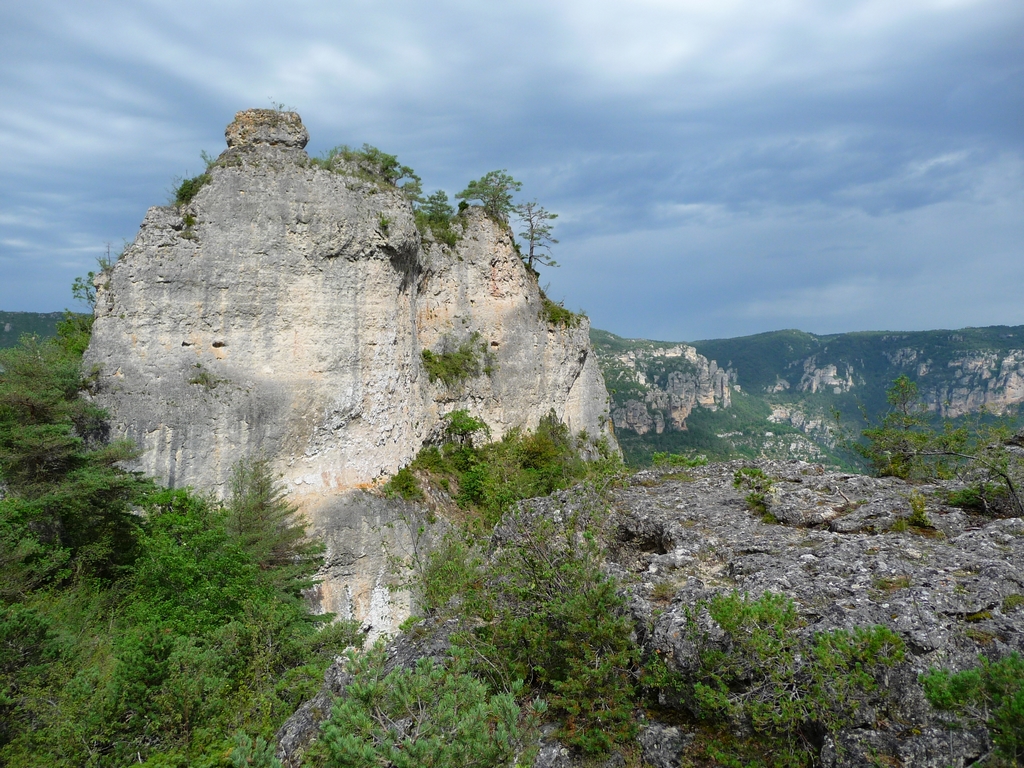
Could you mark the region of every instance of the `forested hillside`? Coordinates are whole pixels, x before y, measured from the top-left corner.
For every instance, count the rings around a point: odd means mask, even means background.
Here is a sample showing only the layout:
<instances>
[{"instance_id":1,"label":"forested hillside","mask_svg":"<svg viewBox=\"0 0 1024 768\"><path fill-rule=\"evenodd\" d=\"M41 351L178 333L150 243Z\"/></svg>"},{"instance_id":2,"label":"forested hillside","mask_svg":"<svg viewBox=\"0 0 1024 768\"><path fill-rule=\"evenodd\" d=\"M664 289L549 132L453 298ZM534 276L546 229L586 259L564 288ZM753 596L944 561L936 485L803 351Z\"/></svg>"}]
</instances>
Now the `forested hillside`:
<instances>
[{"instance_id":1,"label":"forested hillside","mask_svg":"<svg viewBox=\"0 0 1024 768\"><path fill-rule=\"evenodd\" d=\"M58 312L45 313L25 312L8 312L0 311L0 348L16 346L23 334L34 334L44 338L55 335L58 322L62 319L64 313Z\"/></svg>"},{"instance_id":2,"label":"forested hillside","mask_svg":"<svg viewBox=\"0 0 1024 768\"><path fill-rule=\"evenodd\" d=\"M960 423L966 418L1002 418L1017 424L1024 399L1024 326L996 326L952 331L851 333L822 336L790 330L737 338L679 343L620 338L605 331L592 330L593 344L598 353L613 402L613 411L630 416L615 421L617 436L630 463L643 465L656 452L702 452L715 459L736 456L775 458L802 458L860 467L856 455L844 450L837 437L837 425L853 436L887 410L886 389L903 374L916 383L922 402L937 422L943 416ZM673 376L693 365L684 354L670 352L687 348L728 382L728 395L696 404L682 421L671 418L665 396L673 394ZM644 430L646 413L653 427Z\"/></svg>"}]
</instances>

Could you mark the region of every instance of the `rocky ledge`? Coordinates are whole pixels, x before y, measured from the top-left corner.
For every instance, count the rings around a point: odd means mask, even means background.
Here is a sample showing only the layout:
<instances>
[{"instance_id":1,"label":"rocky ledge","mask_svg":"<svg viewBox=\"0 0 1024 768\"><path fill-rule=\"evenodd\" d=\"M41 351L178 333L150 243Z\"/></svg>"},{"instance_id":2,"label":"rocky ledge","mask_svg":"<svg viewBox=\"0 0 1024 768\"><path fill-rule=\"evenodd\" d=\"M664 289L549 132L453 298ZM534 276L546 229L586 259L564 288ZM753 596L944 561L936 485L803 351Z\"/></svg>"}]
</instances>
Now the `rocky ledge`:
<instances>
[{"instance_id":1,"label":"rocky ledge","mask_svg":"<svg viewBox=\"0 0 1024 768\"><path fill-rule=\"evenodd\" d=\"M942 502L944 488L831 471L816 463L763 461L722 463L693 469L643 471L611 495L607 570L619 577L629 597L638 641L646 658L660 657L669 671L685 684L700 664L692 628L700 626L705 641L727 651L730 641L705 608L716 595L745 595L749 601L771 593L792 600L796 615L791 633L810 640L830 632L882 626L896 635L904 648L901 656L876 679L877 688L854 704L854 714L843 727L818 734L820 765L833 767L891 765L940 768L975 764L993 752L992 734L978 721L958 727L953 717L930 706L920 676L933 668L957 671L978 667L980 656L994 663L1024 649L1024 518L976 518ZM640 764L660 768L697 765L702 733L690 700L662 692L657 706L636 712L640 727L637 743L608 758L607 766ZM734 487L735 472L744 467L756 468L773 481L762 509L752 509L745 490ZM535 765L553 768L600 764L582 761L550 736L543 741ZM556 519L580 498L575 491L526 502L534 516ZM317 726L306 707L300 714L306 733L297 736L298 719L283 731L282 756L314 736ZM328 686L316 704L325 716L332 698L345 693L340 666L328 673ZM908 525L914 503L919 513L922 499L929 526ZM398 637L391 655L408 656L409 639ZM508 546L507 534L498 526L494 545ZM437 648L429 644L424 653L437 656Z\"/></svg>"}]
</instances>

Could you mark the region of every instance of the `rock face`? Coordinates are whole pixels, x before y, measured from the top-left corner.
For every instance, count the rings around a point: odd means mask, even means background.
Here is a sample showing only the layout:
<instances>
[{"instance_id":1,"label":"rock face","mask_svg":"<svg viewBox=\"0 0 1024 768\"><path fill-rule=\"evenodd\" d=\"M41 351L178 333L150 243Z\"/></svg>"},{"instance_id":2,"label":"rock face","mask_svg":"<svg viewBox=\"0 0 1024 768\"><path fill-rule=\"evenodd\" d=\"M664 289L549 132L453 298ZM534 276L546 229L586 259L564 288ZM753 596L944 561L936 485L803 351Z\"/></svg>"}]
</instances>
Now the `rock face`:
<instances>
[{"instance_id":1,"label":"rock face","mask_svg":"<svg viewBox=\"0 0 1024 768\"><path fill-rule=\"evenodd\" d=\"M978 667L980 655L994 662L1024 649L1024 518L976 518L942 502L944 488L826 470L820 463L765 461L715 464L686 471L652 470L639 473L607 499L591 497L594 510L610 504L607 571L618 577L629 600L637 640L645 658L658 657L684 682L699 679L700 642L720 643L722 652L728 650L726 633L701 605L718 595L781 595L793 601L799 619L791 631L804 640L833 631L882 626L894 632L905 644L905 655L877 678L847 723L833 732L820 734L820 765L839 768L897 765L931 768L972 765L993 749L991 734L982 726L934 709L924 695L920 675L934 668L958 671ZM660 715L670 722L656 722L637 709L639 732L629 760L616 753L596 763L572 754L545 727L535 765L561 768L636 765L664 768L703 764L700 750L722 734L704 730L677 687L668 686L660 694ZM517 526L530 519L561 520L588 497L575 489L522 503L529 514L516 516ZM757 467L774 481L765 506L778 523L767 523L732 483L740 467ZM281 731L282 756L295 754L292 744L307 744L317 733L306 705ZM921 529L895 524L911 515L911 493L920 493L933 528ZM328 673L325 690L314 702L323 713L340 689L337 670ZM506 520L495 529L491 545L509 546L517 528ZM395 640L393 655L425 635L430 633L418 628L409 638ZM736 722L736 735L750 737L749 722ZM436 658L437 643L425 644L422 654Z\"/></svg>"},{"instance_id":2,"label":"rock face","mask_svg":"<svg viewBox=\"0 0 1024 768\"><path fill-rule=\"evenodd\" d=\"M862 708L863 717L824 740L822 766L864 766L882 764L944 767L969 765L993 748L984 729L956 729L948 716L929 707L917 676L932 667L959 670L977 666L979 653L993 661L1024 650L1024 571L1024 519L968 519L963 511L943 504L935 486L912 487L900 480L831 472L814 463L761 461L754 464L735 462L691 470L685 479L661 472L643 472L616 496L622 542L616 565L640 582L634 590L634 612L647 649L685 676L695 663L695 650L688 638L687 610L711 596L736 590L753 598L770 591L794 600L806 634L881 625L894 631L906 642L907 657L886 676L877 700ZM732 485L733 472L741 466L756 466L775 480L766 507L783 525L763 522ZM910 515L910 491L923 493L933 530L900 530L892 524ZM685 712L682 702L665 702Z\"/></svg>"},{"instance_id":3,"label":"rock face","mask_svg":"<svg viewBox=\"0 0 1024 768\"><path fill-rule=\"evenodd\" d=\"M532 427L551 410L574 431L611 438L604 382L589 347L587 318L572 328L543 320L540 291L515 252L509 231L472 207L460 218L461 238L452 249L424 239L416 228L412 207L400 190L340 160L328 169L310 161L304 150L308 135L297 114L267 110L240 112L226 131L228 148L209 170L209 180L186 205L149 209L136 238L110 272L97 279L96 321L84 364L98 368L95 396L110 411L114 432L133 439L142 451L137 467L174 487L191 486L223 496L233 463L260 450L271 456L296 502L328 541L334 529L356 530L365 504L344 501L350 492L395 472L415 455L446 413L463 408L486 422L497 437L513 426ZM469 341L486 349L489 372L449 386L429 378L423 366L422 350L438 351ZM323 609L362 618L358 595L345 602L334 588ZM380 567L362 568L355 592L366 597L380 581Z\"/></svg>"},{"instance_id":4,"label":"rock face","mask_svg":"<svg viewBox=\"0 0 1024 768\"><path fill-rule=\"evenodd\" d=\"M666 431L687 430L686 420L696 407L712 410L729 407L731 402L730 384L735 382L735 373L719 368L717 362L699 355L694 348L686 345L661 345L651 342L645 342L635 349L616 355L604 355L603 366L615 387L621 387L631 395L617 398L611 414L616 429L628 429L642 436L652 431L659 435Z\"/></svg>"}]
</instances>

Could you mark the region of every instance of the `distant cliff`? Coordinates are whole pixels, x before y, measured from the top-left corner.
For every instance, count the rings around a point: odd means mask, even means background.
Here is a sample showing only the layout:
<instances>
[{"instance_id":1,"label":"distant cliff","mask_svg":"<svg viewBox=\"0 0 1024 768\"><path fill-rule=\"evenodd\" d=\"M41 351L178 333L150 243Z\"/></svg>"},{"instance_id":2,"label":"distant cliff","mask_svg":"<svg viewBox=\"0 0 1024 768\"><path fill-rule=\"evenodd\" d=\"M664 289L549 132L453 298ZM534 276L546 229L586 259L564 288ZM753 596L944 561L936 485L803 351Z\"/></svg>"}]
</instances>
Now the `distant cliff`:
<instances>
[{"instance_id":1,"label":"distant cliff","mask_svg":"<svg viewBox=\"0 0 1024 768\"><path fill-rule=\"evenodd\" d=\"M388 525L387 512L370 500L355 502L350 492L391 474L410 461L450 411L464 409L487 423L496 437L514 427L532 428L551 410L575 432L611 438L607 393L588 339L588 321L558 325L547 320L536 281L517 256L509 229L471 206L454 224L458 240L449 247L418 231L409 198L391 182L341 158L314 164L304 150L308 135L297 114L267 110L240 112L226 131L228 147L178 206L150 208L136 238L110 272L97 278L96 319L85 365L99 367L94 397L111 412L115 432L133 439L142 452L138 467L171 486L191 486L223 495L234 462L259 450L269 454L297 502L330 544L328 563L346 578L322 586L324 609L357 617L386 611L379 529ZM429 376L422 353L443 360L461 350L476 360L460 377ZM370 552L374 563L353 587L350 569Z\"/></svg>"},{"instance_id":2,"label":"distant cliff","mask_svg":"<svg viewBox=\"0 0 1024 768\"><path fill-rule=\"evenodd\" d=\"M622 447L635 463L647 462L654 451L700 450L719 458L740 455L764 458L853 459L836 453L836 441L830 428L836 409L854 434L863 426L863 411L873 418L886 409L885 390L897 376L906 375L917 383L923 404L938 417L957 418L982 412L1016 418L1024 401L1024 326L903 333L869 332L820 336L789 330L732 339L701 341L685 344L621 338L597 329L591 334L613 397L612 415ZM675 395L682 379L695 384L693 397Z\"/></svg>"}]
</instances>

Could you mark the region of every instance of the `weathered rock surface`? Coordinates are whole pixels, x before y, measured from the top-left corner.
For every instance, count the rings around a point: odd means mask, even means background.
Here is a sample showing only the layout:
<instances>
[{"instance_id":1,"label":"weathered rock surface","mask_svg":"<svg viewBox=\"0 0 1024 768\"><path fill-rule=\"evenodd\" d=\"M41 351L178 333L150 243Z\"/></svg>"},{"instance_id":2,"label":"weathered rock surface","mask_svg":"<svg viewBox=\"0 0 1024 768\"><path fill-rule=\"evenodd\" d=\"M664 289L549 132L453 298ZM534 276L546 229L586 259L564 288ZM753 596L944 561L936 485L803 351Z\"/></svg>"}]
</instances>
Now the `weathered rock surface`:
<instances>
[{"instance_id":1,"label":"weathered rock surface","mask_svg":"<svg viewBox=\"0 0 1024 768\"><path fill-rule=\"evenodd\" d=\"M653 342L645 342L635 349L619 354L605 354L602 364L613 385L628 387L628 391L643 392L642 398L621 399L610 414L616 429L628 429L642 435L652 432L661 434L666 430L687 430L686 420L696 407L713 410L730 407L731 385L735 383L735 372L719 368L717 361L709 360L687 345L666 345Z\"/></svg>"},{"instance_id":2,"label":"weathered rock surface","mask_svg":"<svg viewBox=\"0 0 1024 768\"><path fill-rule=\"evenodd\" d=\"M472 207L461 219L462 237L452 250L421 239L408 199L395 187L364 178L341 162L330 171L311 162L303 149L309 137L297 114L252 109L238 114L226 131L228 147L209 171L210 180L186 206L150 208L135 240L109 274L97 279L96 321L84 364L99 369L94 397L110 411L114 434L131 438L142 451L137 467L174 487L191 486L223 495L233 463L260 450L271 457L299 507L330 543L329 562L344 560L338 533L365 529L366 503L346 501L346 495L406 465L446 413L463 407L487 423L496 437L513 427L531 427L552 410L576 432L611 438L603 379L590 350L586 317L575 327L549 324L541 315L540 289L515 252L509 232ZM477 338L489 353L491 371L454 386L428 380L420 353ZM354 591L330 581L323 586L323 609L361 619L378 584L381 566L371 558L358 566Z\"/></svg>"},{"instance_id":3,"label":"weathered rock surface","mask_svg":"<svg viewBox=\"0 0 1024 768\"><path fill-rule=\"evenodd\" d=\"M825 631L882 625L897 633L906 645L906 659L888 670L877 693L858 710L851 726L823 737L820 764L834 768L885 764L918 767L968 766L992 750L992 741L983 727L956 727L950 715L934 710L924 697L919 675L934 667L956 670L977 667L979 654L993 661L1024 649L1024 518L975 518L941 502L938 486L912 486L900 480L826 471L820 464L762 461L755 464L774 480L767 509L785 523L769 523L748 508L743 491L733 487L734 471L751 463L733 462L678 472L645 470L612 495L608 570L620 577L630 597L638 641L648 655L656 654L685 679L695 671L699 660L687 629L687 611L717 594L737 591L755 598L769 591L793 599L801 620L797 633L808 638ZM677 711L672 725L642 719L633 755L641 755L643 765L664 768L687 764L700 740L698 728L684 702L667 697L661 705ZM569 491L526 502L530 511L496 527L493 542L508 547L519 527L538 517L556 519L585 501L577 492ZM590 765L558 743L548 730L535 765L562 768ZM911 514L910 493L923 493L933 529L891 530L894 522ZM706 611L698 617L711 638L725 637ZM607 765L624 765L623 756L612 755Z\"/></svg>"},{"instance_id":4,"label":"weathered rock surface","mask_svg":"<svg viewBox=\"0 0 1024 768\"><path fill-rule=\"evenodd\" d=\"M972 519L937 500L934 486L910 486L902 481L825 471L821 466L799 462L760 462L756 465L775 480L767 505L770 513L787 524L766 523L746 506L743 492L732 487L733 471L744 464L735 462L687 471L690 477L679 480L662 472L644 472L616 496L622 541L642 544L624 548L618 559L636 578L634 610L649 629L646 645L684 676L696 661L684 630L687 608L720 592L738 591L756 597L768 591L793 598L809 636L822 631L884 625L901 635L909 651L906 661L890 673L884 698L888 709L874 719L831 736L822 752L823 766L868 766L878 759L894 759L907 766L968 765L992 748L984 731L951 729L946 715L933 711L924 698L918 675L933 666L958 670L976 666L979 653L993 660L1024 649L1024 611L1006 598L1024 594L1024 519ZM911 514L910 492L924 492L933 529L891 532L892 523ZM660 601L653 594L665 594L666 583L676 595Z\"/></svg>"}]
</instances>

